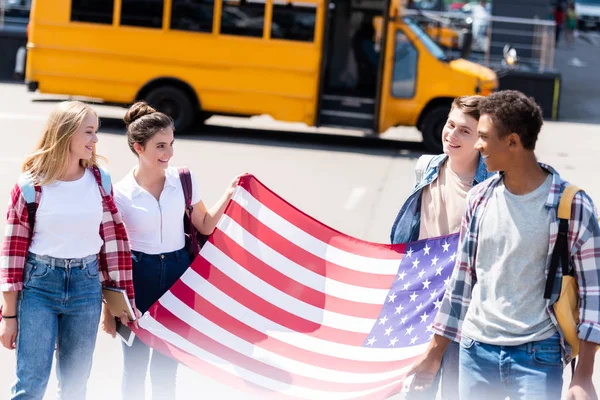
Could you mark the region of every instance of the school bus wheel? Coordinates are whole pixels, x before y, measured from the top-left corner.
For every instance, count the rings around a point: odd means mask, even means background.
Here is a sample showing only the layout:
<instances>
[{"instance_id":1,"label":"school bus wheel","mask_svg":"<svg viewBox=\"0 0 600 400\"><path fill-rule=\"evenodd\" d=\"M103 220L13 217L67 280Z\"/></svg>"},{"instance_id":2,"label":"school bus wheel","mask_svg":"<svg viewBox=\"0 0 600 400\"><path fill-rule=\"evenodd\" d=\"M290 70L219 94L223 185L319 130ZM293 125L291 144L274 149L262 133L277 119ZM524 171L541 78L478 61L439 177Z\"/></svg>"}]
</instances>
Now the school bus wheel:
<instances>
[{"instance_id":1,"label":"school bus wheel","mask_svg":"<svg viewBox=\"0 0 600 400\"><path fill-rule=\"evenodd\" d=\"M160 86L152 89L146 94L145 99L149 104L158 110L172 117L174 122L176 131L184 131L190 127L196 118L197 111L193 101L184 91L174 86Z\"/></svg>"},{"instance_id":2,"label":"school bus wheel","mask_svg":"<svg viewBox=\"0 0 600 400\"><path fill-rule=\"evenodd\" d=\"M428 150L434 153L438 154L443 152L442 139L442 131L447 119L450 107L446 105L441 105L430 109L424 117L422 127L423 142Z\"/></svg>"}]
</instances>

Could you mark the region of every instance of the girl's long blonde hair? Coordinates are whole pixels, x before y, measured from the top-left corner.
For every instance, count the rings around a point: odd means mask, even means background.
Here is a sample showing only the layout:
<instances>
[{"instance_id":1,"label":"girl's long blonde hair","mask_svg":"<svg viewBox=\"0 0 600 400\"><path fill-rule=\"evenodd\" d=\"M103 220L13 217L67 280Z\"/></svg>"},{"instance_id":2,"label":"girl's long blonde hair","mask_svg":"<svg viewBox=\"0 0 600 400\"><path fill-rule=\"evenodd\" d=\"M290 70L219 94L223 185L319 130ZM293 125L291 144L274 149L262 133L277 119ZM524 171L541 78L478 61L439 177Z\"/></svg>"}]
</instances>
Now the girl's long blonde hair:
<instances>
[{"instance_id":1,"label":"girl's long blonde hair","mask_svg":"<svg viewBox=\"0 0 600 400\"><path fill-rule=\"evenodd\" d=\"M89 112L99 118L96 112L88 105L79 101L63 101L57 106L50 115L45 127L43 134L34 151L26 159L22 166L22 171L31 173L36 185L46 185L61 179L67 172L70 156L69 151L72 137L82 124ZM95 144L90 160L80 160L80 165L85 168L98 165Z\"/></svg>"}]
</instances>

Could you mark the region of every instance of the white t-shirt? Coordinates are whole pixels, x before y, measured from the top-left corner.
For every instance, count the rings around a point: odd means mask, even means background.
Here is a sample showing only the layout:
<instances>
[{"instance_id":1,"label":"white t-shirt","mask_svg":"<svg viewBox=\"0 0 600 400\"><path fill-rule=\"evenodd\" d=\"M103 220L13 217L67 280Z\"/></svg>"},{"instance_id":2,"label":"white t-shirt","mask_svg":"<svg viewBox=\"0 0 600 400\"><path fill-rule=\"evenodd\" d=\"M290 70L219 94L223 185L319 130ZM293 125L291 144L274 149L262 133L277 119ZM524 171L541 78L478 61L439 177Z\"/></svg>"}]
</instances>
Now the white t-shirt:
<instances>
[{"instance_id":1,"label":"white t-shirt","mask_svg":"<svg viewBox=\"0 0 600 400\"><path fill-rule=\"evenodd\" d=\"M545 271L548 253L551 221L554 211L545 206L553 183L550 173L544 183L535 190L525 195L515 195L509 192L502 181L494 190L480 223L482 228L479 234L476 264L477 282L473 288L471 301L461 330L464 335L479 342L500 346L516 346L549 338L557 331L546 309L546 300L544 294L546 279Z\"/></svg>"},{"instance_id":2,"label":"white t-shirt","mask_svg":"<svg viewBox=\"0 0 600 400\"><path fill-rule=\"evenodd\" d=\"M33 236L29 251L38 255L45 255L58 258L80 258L99 253L103 243L100 233L103 211L102 199L99 187L91 170L86 169L82 178L75 181L59 181L43 186L39 205L37 210Z\"/></svg>"},{"instance_id":3,"label":"white t-shirt","mask_svg":"<svg viewBox=\"0 0 600 400\"><path fill-rule=\"evenodd\" d=\"M148 254L156 254L172 252L185 247L185 240L183 218L185 211L185 200L182 187L177 168L169 167L166 171L166 177L164 186L158 201L155 197L139 185L134 176L135 167L120 181L114 186L114 199L124 221L132 250L138 251ZM192 173L192 205L198 203L201 199L200 191Z\"/></svg>"}]
</instances>

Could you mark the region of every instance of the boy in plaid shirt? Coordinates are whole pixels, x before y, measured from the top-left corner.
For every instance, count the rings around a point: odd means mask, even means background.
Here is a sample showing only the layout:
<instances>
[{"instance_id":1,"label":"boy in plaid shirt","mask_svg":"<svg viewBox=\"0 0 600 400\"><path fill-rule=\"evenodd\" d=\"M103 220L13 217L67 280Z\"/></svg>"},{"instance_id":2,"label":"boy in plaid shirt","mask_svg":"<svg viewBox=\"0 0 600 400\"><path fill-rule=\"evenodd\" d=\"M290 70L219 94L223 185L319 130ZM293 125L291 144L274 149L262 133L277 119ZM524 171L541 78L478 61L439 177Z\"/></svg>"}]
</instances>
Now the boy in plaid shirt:
<instances>
[{"instance_id":1,"label":"boy in plaid shirt","mask_svg":"<svg viewBox=\"0 0 600 400\"><path fill-rule=\"evenodd\" d=\"M414 390L422 390L437 372L443 354L450 341L461 342L459 392L461 400L480 399L561 399L563 366L571 361L571 349L562 336L552 306L558 297L560 285L555 285L555 292L549 301L544 298L544 289L558 230L557 210L562 192L567 184L552 167L537 162L534 149L542 124L541 109L532 99L516 91L502 91L491 95L480 102L479 139L475 146L485 160L488 171L500 171L499 175L489 179L469 192L461 229L461 239L456 268L433 327L435 334L425 355L414 365L412 372L416 374ZM579 284L580 321L578 328L580 343L580 356L569 391L569 399L596 398L592 377L596 347L600 340L600 229L595 208L590 198L582 191L574 197L568 237L571 263Z\"/></svg>"}]
</instances>

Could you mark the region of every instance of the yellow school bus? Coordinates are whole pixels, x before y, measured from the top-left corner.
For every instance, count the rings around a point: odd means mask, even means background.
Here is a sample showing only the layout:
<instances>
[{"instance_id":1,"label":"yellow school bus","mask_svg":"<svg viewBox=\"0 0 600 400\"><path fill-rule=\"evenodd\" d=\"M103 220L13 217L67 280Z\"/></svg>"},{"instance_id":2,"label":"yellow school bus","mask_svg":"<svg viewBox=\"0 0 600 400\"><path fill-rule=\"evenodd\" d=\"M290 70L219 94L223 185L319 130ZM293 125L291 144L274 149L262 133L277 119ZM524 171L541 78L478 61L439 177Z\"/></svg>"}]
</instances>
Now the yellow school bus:
<instances>
[{"instance_id":1,"label":"yellow school bus","mask_svg":"<svg viewBox=\"0 0 600 400\"><path fill-rule=\"evenodd\" d=\"M489 69L465 60L449 60L433 40L411 19L403 15L397 0L92 0L34 0L31 11L26 75L29 91L89 97L113 104L129 104L141 98L174 118L177 130L184 131L197 119L215 114L236 115L269 115L280 121L303 122L310 126L337 126L378 133L399 125L419 127L428 149L439 152L441 130L453 98L462 95L489 93L497 88L497 76ZM377 19L382 27L378 35L375 31Z\"/></svg>"}]
</instances>

